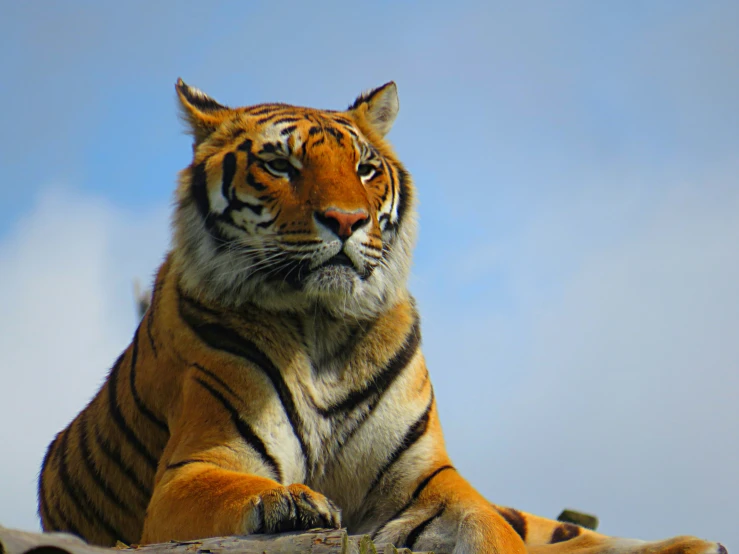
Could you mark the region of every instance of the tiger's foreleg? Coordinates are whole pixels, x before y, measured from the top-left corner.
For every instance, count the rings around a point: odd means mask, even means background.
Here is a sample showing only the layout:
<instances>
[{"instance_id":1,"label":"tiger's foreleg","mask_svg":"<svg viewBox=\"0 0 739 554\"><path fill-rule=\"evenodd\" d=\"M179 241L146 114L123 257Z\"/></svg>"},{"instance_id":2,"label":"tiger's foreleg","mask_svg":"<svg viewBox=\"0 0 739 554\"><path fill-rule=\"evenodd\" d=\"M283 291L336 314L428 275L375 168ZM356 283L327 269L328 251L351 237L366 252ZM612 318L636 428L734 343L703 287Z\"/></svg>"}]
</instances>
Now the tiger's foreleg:
<instances>
[{"instance_id":1,"label":"tiger's foreleg","mask_svg":"<svg viewBox=\"0 0 739 554\"><path fill-rule=\"evenodd\" d=\"M418 484L405 505L389 520L378 528L373 535L376 544L392 543L399 547L406 547L416 551L433 551L439 554L485 553L496 554L521 554L527 551L524 542L502 515L449 465L428 471Z\"/></svg>"},{"instance_id":2,"label":"tiger's foreleg","mask_svg":"<svg viewBox=\"0 0 739 554\"><path fill-rule=\"evenodd\" d=\"M340 524L339 510L329 499L301 484L284 486L272 479L221 468L207 461L193 461L179 467L171 467L155 488L146 516L141 543L163 542L174 539L180 540L237 534L268 533L315 528L338 528Z\"/></svg>"},{"instance_id":3,"label":"tiger's foreleg","mask_svg":"<svg viewBox=\"0 0 739 554\"><path fill-rule=\"evenodd\" d=\"M268 434L263 428L251 425L234 406L235 399L229 399L212 384L199 377L186 383L183 404L172 424L172 433L159 463L152 495L145 518L141 542L145 543L192 539L236 534L267 533L323 527L336 528L340 527L340 513L336 505L323 495L302 484L291 484L286 475L287 462L274 455L275 443L264 443Z\"/></svg>"}]
</instances>

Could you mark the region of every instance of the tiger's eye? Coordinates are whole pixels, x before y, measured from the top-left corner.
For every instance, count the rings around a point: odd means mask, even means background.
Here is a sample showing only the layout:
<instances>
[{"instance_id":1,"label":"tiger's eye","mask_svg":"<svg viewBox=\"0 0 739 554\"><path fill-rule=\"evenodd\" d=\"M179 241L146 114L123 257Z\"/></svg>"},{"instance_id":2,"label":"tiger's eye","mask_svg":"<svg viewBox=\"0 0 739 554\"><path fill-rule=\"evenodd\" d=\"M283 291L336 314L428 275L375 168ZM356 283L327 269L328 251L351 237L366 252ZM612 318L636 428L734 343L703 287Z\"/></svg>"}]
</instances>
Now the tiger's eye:
<instances>
[{"instance_id":1,"label":"tiger's eye","mask_svg":"<svg viewBox=\"0 0 739 554\"><path fill-rule=\"evenodd\" d=\"M285 174L290 174L294 168L290 162L286 159L282 158L276 158L269 161L265 162L267 168L276 173Z\"/></svg>"},{"instance_id":2,"label":"tiger's eye","mask_svg":"<svg viewBox=\"0 0 739 554\"><path fill-rule=\"evenodd\" d=\"M357 169L357 174L361 177L367 177L373 174L377 170L374 166L370 164L360 164Z\"/></svg>"}]
</instances>

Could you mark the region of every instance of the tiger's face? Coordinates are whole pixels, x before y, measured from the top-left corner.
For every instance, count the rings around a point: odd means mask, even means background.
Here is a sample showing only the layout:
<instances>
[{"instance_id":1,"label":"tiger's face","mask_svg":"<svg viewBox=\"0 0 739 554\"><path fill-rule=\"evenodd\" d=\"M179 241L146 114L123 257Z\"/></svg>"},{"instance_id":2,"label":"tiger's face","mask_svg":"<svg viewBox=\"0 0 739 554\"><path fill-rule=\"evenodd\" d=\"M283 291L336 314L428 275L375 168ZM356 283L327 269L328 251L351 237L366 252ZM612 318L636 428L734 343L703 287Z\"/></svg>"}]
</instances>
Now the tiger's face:
<instances>
[{"instance_id":1,"label":"tiger's face","mask_svg":"<svg viewBox=\"0 0 739 554\"><path fill-rule=\"evenodd\" d=\"M175 255L185 286L212 299L236 307L249 301L272 309L307 310L318 304L336 313L372 316L389 303L405 287L414 235L411 180L383 138L391 126L398 108L396 87L392 82L358 98L347 111L337 112L275 104L230 109L179 80L177 90L185 118L195 139L193 163L181 173L175 218Z\"/></svg>"}]
</instances>

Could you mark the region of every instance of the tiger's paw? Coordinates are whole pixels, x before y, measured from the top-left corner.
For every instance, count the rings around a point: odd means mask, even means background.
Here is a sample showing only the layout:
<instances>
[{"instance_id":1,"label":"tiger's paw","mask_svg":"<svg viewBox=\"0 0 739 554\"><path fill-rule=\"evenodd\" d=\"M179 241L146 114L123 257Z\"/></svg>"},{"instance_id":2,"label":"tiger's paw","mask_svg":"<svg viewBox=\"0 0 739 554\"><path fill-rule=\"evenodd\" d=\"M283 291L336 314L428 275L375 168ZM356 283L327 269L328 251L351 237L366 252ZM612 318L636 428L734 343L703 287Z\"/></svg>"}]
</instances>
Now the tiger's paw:
<instances>
[{"instance_id":1,"label":"tiger's paw","mask_svg":"<svg viewBox=\"0 0 739 554\"><path fill-rule=\"evenodd\" d=\"M253 498L247 507L244 517L243 529L246 534L259 533L267 534L299 530L307 530L315 528L341 528L341 517L340 510L333 502L323 495L314 491L302 484L291 484L293 485L276 487L263 492Z\"/></svg>"},{"instance_id":2,"label":"tiger's paw","mask_svg":"<svg viewBox=\"0 0 739 554\"><path fill-rule=\"evenodd\" d=\"M645 549L645 554L727 554L727 549L719 543L712 542L689 536L682 536L655 543L651 543L654 547Z\"/></svg>"},{"instance_id":3,"label":"tiger's paw","mask_svg":"<svg viewBox=\"0 0 739 554\"><path fill-rule=\"evenodd\" d=\"M691 536L680 536L662 541L650 542L637 541L625 539L614 539L617 541L616 550L625 554L632 552L642 554L727 554L727 549L719 543L704 540Z\"/></svg>"}]
</instances>

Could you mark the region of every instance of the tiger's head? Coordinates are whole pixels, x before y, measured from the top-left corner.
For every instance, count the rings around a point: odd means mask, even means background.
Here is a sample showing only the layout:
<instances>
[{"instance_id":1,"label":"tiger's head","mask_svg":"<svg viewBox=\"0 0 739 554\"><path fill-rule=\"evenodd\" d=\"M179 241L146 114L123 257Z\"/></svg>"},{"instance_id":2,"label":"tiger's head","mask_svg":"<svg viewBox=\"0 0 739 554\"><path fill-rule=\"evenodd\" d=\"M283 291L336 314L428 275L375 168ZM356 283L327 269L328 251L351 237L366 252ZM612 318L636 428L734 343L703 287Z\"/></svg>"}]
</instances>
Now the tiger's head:
<instances>
[{"instance_id":1,"label":"tiger's head","mask_svg":"<svg viewBox=\"0 0 739 554\"><path fill-rule=\"evenodd\" d=\"M399 109L396 85L391 82L361 96L345 111L329 111L278 104L266 104L237 108L226 107L179 79L176 86L183 117L194 139L192 164L180 173L174 220L174 260L187 290L234 308L250 302L274 310L307 311L319 305L338 315L347 314L369 317L379 312L405 290L415 233L412 181L385 140Z\"/></svg>"}]
</instances>

